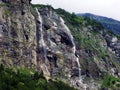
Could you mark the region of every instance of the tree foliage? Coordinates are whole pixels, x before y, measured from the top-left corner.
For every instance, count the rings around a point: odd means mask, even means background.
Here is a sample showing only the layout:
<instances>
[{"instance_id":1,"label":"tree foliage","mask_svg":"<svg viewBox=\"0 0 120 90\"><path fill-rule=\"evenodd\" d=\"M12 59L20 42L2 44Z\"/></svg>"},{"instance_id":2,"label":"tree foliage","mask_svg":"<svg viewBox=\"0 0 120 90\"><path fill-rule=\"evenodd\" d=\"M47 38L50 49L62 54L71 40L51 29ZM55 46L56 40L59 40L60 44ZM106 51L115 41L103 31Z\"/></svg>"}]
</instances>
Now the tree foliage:
<instances>
[{"instance_id":1,"label":"tree foliage","mask_svg":"<svg viewBox=\"0 0 120 90\"><path fill-rule=\"evenodd\" d=\"M63 9L59 8L60 9L56 9L56 12L65 20L67 25L71 25L75 27L80 27L83 22L83 18L81 16L81 18L75 15L75 13L72 13L72 14L68 12Z\"/></svg>"},{"instance_id":2,"label":"tree foliage","mask_svg":"<svg viewBox=\"0 0 120 90\"><path fill-rule=\"evenodd\" d=\"M25 68L5 68L1 63L0 68L0 90L75 90L75 89L60 81L55 81L51 80L47 81L43 75L43 74L33 70Z\"/></svg>"}]
</instances>

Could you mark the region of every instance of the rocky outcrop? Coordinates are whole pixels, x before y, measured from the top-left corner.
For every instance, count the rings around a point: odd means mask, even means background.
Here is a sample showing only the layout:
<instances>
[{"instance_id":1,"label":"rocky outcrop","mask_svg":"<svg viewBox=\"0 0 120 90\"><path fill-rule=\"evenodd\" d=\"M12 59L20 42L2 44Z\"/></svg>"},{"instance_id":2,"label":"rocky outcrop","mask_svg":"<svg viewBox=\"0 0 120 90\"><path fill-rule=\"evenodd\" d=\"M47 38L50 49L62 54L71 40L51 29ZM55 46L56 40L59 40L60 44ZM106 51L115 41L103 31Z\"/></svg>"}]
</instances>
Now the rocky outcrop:
<instances>
[{"instance_id":1,"label":"rocky outcrop","mask_svg":"<svg viewBox=\"0 0 120 90\"><path fill-rule=\"evenodd\" d=\"M0 8L0 52L2 52L0 56L1 57L0 60L2 62L9 65L9 66L13 65L17 66L18 65L22 65L28 67L34 67L34 64L36 64L36 43L36 27L35 18L32 14L30 10L30 5L28 0L22 2L22 0L14 2L11 1L6 3L2 2Z\"/></svg>"},{"instance_id":2,"label":"rocky outcrop","mask_svg":"<svg viewBox=\"0 0 120 90\"><path fill-rule=\"evenodd\" d=\"M49 71L50 75L50 76L57 77L65 78L66 77L72 80L72 76L73 76L75 72L73 71L77 70L75 71L79 72L78 70L79 67L76 60L77 58L77 56L75 56L75 50L76 48L73 40L73 36L72 36L70 31L66 25L65 24L62 18L56 14L56 12L51 8L45 7L47 8L42 9L38 8L38 10L36 14L39 18L35 18L37 19L37 42L38 40L37 54L38 62L37 62L40 66L40 67L44 65L44 67L41 67L44 69L43 72L48 74L47 71ZM41 38L42 40L43 38L42 42L45 44L43 45L41 45ZM77 72L76 78L79 77L79 73L78 74ZM45 67L47 68L46 73L45 71ZM38 19L41 18L40 20ZM42 32L42 36L41 34ZM39 25L40 24L42 25Z\"/></svg>"},{"instance_id":3,"label":"rocky outcrop","mask_svg":"<svg viewBox=\"0 0 120 90\"><path fill-rule=\"evenodd\" d=\"M120 41L117 37L117 36L110 34L105 34L104 36L106 40L107 44L108 47L111 52L112 50L112 54L113 52L119 59L120 57Z\"/></svg>"},{"instance_id":4,"label":"rocky outcrop","mask_svg":"<svg viewBox=\"0 0 120 90\"><path fill-rule=\"evenodd\" d=\"M24 66L30 68L34 68L39 71L43 71L44 74L49 80L50 76L64 78L69 78L69 82L70 81L73 75L77 78L80 76L80 67L78 59L76 55L75 56L76 48L74 42L73 37L70 31L65 24L63 19L58 15L56 13L53 9L54 8L49 8L47 7L42 9L40 8L36 9L32 9L32 12L29 2L29 0L23 1L25 0L20 0L15 2L11 0L7 2L5 1L1 2L2 5L0 9L0 53L0 63L2 63L9 66ZM79 72L75 75L75 71Z\"/></svg>"}]
</instances>

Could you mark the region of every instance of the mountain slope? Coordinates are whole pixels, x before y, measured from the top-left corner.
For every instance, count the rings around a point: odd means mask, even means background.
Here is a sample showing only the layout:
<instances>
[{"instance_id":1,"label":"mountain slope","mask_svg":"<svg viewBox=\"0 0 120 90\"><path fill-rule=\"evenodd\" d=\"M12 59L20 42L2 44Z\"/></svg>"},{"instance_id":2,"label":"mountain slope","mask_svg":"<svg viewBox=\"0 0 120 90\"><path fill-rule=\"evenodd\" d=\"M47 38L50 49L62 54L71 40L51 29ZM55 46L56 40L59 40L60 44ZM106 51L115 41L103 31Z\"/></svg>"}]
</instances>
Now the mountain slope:
<instances>
[{"instance_id":1,"label":"mountain slope","mask_svg":"<svg viewBox=\"0 0 120 90\"><path fill-rule=\"evenodd\" d=\"M117 68L120 68L119 66L120 62L119 63L120 56L119 58L120 53L118 48L116 48L116 46L118 47L120 42L114 34L110 33L106 30L105 29L102 25L102 24L94 20L88 19L90 18L85 19L81 17L74 16L74 14L71 14L62 9L57 9L58 14L63 17L66 22L65 22L70 29L74 38L76 42L77 48L77 52L76 52L79 56L80 63L81 65L82 73L83 77L84 75L88 76L86 78L85 76L84 82L88 83L85 79L90 78L91 80L91 77L95 79L101 78L102 80L102 77L106 76L106 74L112 74L112 68L116 67L115 73L116 71L117 69L119 73L120 72ZM90 86L88 85L89 88L91 86L93 82L91 82ZM113 67L111 64L109 63L113 63ZM95 85L99 87L99 84ZM76 20L75 22L76 18L78 18L77 21ZM78 23L74 25L73 23ZM93 86L92 89L94 88ZM115 74L114 75L116 76Z\"/></svg>"},{"instance_id":2,"label":"mountain slope","mask_svg":"<svg viewBox=\"0 0 120 90\"><path fill-rule=\"evenodd\" d=\"M99 21L101 24L102 22L102 24L106 29L111 30L115 33L118 34L120 34L120 21L114 20L115 19L105 17L92 14L88 13L84 13L86 14L77 14L78 16L87 17L88 17L95 20Z\"/></svg>"},{"instance_id":3,"label":"mountain slope","mask_svg":"<svg viewBox=\"0 0 120 90\"><path fill-rule=\"evenodd\" d=\"M106 85L106 81L109 83L114 79L120 77L120 61L119 63L120 57L120 40L113 34L107 32L102 25L102 24L94 20L89 19L85 19L77 16L73 13L72 14L62 9L55 9L48 5L31 5L28 0L19 0L15 2L12 0L9 2L5 0L2 0L0 3L0 41L0 63L5 65L7 67L11 67L30 68L42 73L48 82L52 79L53 80L61 80L70 85L80 90L86 90L84 89L92 90L107 89L111 88L114 89L119 88L119 81L115 80L115 83L110 84ZM111 79L109 80L104 80L105 76Z\"/></svg>"}]
</instances>

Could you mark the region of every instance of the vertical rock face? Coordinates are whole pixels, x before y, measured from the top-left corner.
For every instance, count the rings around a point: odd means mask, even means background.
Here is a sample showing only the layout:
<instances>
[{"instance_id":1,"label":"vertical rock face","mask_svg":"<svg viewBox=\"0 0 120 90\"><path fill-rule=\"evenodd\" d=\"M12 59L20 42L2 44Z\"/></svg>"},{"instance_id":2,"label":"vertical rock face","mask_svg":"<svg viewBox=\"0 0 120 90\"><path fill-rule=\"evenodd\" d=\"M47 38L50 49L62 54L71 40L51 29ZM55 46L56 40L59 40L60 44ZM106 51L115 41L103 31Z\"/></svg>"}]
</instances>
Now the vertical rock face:
<instances>
[{"instance_id":1,"label":"vertical rock face","mask_svg":"<svg viewBox=\"0 0 120 90\"><path fill-rule=\"evenodd\" d=\"M71 78L74 74L74 70L77 70L78 72L79 73L78 68L78 67L80 68L77 63L79 62L75 60L78 58L75 56L76 48L75 46L73 37L70 31L66 25L65 25L64 21L61 17L56 14L52 8L45 8L43 9L36 9L38 18L36 18L37 20L37 45L38 43L37 52L37 57L38 61L37 62L38 70L40 66L41 67L44 73L48 74L48 75L60 77L61 75L63 78L67 77ZM77 76L78 77L79 74L78 73ZM49 73L46 72L50 71L49 72Z\"/></svg>"},{"instance_id":2,"label":"vertical rock face","mask_svg":"<svg viewBox=\"0 0 120 90\"><path fill-rule=\"evenodd\" d=\"M17 0L19 1L10 0L10 1L6 3L5 0L1 3L0 10L0 52L3 52L1 53L0 54L0 62L5 63L3 64L14 65L21 65L29 67L33 67L36 63L36 29L35 19L33 15L31 13L30 9L29 0Z\"/></svg>"},{"instance_id":3,"label":"vertical rock face","mask_svg":"<svg viewBox=\"0 0 120 90\"><path fill-rule=\"evenodd\" d=\"M23 66L37 69L38 71L42 70L46 77L54 76L64 78L72 78L72 76L75 76L76 78L80 77L80 64L76 54L75 56L76 49L73 37L70 31L66 25L65 24L64 20L59 16L56 13L52 8L36 9L34 12L34 16L31 12L29 0L16 0L18 1L10 0L4 0L1 2L2 6L0 8L0 62L9 66ZM77 74L75 72L76 70Z\"/></svg>"}]
</instances>

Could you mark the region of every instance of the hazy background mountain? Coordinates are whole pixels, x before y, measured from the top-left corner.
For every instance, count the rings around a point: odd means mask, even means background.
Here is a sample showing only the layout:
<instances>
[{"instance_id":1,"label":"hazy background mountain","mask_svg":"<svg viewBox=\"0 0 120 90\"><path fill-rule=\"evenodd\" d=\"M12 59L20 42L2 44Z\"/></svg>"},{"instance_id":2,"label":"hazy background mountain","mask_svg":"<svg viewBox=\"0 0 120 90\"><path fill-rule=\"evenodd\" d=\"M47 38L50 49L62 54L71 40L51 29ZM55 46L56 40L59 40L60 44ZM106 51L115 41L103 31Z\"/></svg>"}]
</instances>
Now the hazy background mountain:
<instances>
[{"instance_id":1,"label":"hazy background mountain","mask_svg":"<svg viewBox=\"0 0 120 90\"><path fill-rule=\"evenodd\" d=\"M115 33L118 34L120 34L120 21L112 19L113 18L110 18L102 16L96 15L89 13L80 13L76 15L84 17L90 17L88 18L94 19L100 22L101 24L102 22L102 24L106 29L111 30Z\"/></svg>"}]
</instances>

